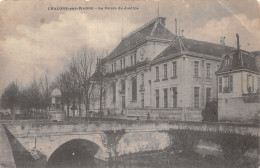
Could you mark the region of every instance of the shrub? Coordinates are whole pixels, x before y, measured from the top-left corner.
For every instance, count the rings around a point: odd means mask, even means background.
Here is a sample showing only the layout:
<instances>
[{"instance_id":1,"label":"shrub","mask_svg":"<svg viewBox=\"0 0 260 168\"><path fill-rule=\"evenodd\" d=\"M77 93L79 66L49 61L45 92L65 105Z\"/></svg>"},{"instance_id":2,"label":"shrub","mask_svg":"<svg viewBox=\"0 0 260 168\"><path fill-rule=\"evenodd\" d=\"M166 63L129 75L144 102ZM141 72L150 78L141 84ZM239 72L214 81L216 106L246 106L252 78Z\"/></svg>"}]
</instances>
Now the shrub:
<instances>
[{"instance_id":1,"label":"shrub","mask_svg":"<svg viewBox=\"0 0 260 168\"><path fill-rule=\"evenodd\" d=\"M216 100L212 100L214 101L207 102L204 109L203 108L202 113L203 121L205 121L214 122L218 120L218 101Z\"/></svg>"}]
</instances>

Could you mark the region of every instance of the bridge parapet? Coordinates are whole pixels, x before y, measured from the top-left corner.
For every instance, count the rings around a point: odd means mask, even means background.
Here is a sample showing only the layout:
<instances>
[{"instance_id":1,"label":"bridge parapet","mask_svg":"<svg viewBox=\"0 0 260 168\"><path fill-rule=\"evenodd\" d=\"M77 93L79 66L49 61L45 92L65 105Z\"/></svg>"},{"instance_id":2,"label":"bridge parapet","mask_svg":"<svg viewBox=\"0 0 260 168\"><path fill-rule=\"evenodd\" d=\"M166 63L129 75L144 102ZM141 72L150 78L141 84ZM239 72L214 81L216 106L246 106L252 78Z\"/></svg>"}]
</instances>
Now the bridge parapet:
<instances>
[{"instance_id":1,"label":"bridge parapet","mask_svg":"<svg viewBox=\"0 0 260 168\"><path fill-rule=\"evenodd\" d=\"M191 122L169 121L168 122L162 121L127 121L112 121L90 122L60 122L56 123L50 122L26 122L14 124L4 124L16 137L37 136L44 136L52 134L89 134L102 132L108 130L115 130L124 129L128 132L133 132L156 131L174 129L185 129L201 131L224 132L228 132L242 135L247 134L255 135L259 136L259 127L256 125L245 125L234 123L211 123Z\"/></svg>"}]
</instances>

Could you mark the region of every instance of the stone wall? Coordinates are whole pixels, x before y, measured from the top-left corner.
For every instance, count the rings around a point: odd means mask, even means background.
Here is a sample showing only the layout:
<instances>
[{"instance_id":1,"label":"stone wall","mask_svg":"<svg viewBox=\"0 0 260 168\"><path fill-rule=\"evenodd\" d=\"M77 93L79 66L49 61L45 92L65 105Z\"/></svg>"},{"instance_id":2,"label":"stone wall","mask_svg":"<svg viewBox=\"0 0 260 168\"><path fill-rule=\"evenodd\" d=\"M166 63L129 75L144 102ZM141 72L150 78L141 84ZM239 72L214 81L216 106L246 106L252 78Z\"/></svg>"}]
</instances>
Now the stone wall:
<instances>
[{"instance_id":1,"label":"stone wall","mask_svg":"<svg viewBox=\"0 0 260 168\"><path fill-rule=\"evenodd\" d=\"M252 123L256 123L259 118L260 108L259 110L260 105L259 101L251 102L246 102L248 98L246 97L230 97L226 96L224 99L223 97L218 99L218 120L221 121L228 121L239 122Z\"/></svg>"}]
</instances>

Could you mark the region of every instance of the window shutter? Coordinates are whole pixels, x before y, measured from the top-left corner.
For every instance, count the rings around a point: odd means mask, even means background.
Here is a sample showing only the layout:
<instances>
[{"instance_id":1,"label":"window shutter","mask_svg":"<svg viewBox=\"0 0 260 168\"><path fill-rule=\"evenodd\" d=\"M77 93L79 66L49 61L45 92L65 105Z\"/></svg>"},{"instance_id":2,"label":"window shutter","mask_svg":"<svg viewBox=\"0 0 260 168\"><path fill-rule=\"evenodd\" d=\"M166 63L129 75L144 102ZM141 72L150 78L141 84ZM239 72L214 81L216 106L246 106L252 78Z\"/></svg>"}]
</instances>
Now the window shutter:
<instances>
[{"instance_id":1,"label":"window shutter","mask_svg":"<svg viewBox=\"0 0 260 168\"><path fill-rule=\"evenodd\" d=\"M247 89L249 89L249 74L247 74Z\"/></svg>"},{"instance_id":2,"label":"window shutter","mask_svg":"<svg viewBox=\"0 0 260 168\"><path fill-rule=\"evenodd\" d=\"M219 93L222 93L222 77L219 77Z\"/></svg>"},{"instance_id":3,"label":"window shutter","mask_svg":"<svg viewBox=\"0 0 260 168\"><path fill-rule=\"evenodd\" d=\"M234 76L230 75L229 80L229 91L232 92L233 92L233 77Z\"/></svg>"},{"instance_id":4,"label":"window shutter","mask_svg":"<svg viewBox=\"0 0 260 168\"><path fill-rule=\"evenodd\" d=\"M252 74L252 91L254 91L254 76Z\"/></svg>"}]
</instances>

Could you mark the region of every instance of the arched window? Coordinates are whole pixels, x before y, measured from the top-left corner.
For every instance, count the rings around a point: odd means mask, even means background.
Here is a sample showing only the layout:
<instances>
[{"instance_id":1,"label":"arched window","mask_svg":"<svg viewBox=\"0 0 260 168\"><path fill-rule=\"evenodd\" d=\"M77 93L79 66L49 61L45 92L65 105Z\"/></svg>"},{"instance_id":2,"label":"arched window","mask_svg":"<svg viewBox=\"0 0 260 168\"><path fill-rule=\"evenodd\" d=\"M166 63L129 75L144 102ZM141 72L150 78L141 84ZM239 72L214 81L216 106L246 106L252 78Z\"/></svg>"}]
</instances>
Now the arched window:
<instances>
[{"instance_id":1,"label":"arched window","mask_svg":"<svg viewBox=\"0 0 260 168\"><path fill-rule=\"evenodd\" d=\"M137 100L137 83L136 78L133 78L132 81L132 100Z\"/></svg>"}]
</instances>

